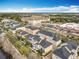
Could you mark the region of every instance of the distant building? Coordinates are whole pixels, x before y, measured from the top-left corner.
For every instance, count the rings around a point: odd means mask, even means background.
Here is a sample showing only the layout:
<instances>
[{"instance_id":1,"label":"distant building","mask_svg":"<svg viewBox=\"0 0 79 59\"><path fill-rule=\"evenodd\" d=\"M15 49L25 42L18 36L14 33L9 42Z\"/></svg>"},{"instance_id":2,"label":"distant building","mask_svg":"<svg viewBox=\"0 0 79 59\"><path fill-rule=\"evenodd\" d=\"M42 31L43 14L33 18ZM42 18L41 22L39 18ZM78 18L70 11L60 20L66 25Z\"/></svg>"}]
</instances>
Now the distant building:
<instances>
[{"instance_id":1,"label":"distant building","mask_svg":"<svg viewBox=\"0 0 79 59\"><path fill-rule=\"evenodd\" d=\"M20 23L17 21L10 19L5 19L3 20L2 21L3 25L4 23L4 28L7 30L9 30L13 32L14 34L16 30L16 29L22 27Z\"/></svg>"},{"instance_id":2,"label":"distant building","mask_svg":"<svg viewBox=\"0 0 79 59\"><path fill-rule=\"evenodd\" d=\"M79 24L75 23L65 23L67 24L60 25L60 27L65 28L72 29L79 30Z\"/></svg>"},{"instance_id":3,"label":"distant building","mask_svg":"<svg viewBox=\"0 0 79 59\"><path fill-rule=\"evenodd\" d=\"M38 25L43 22L50 21L50 18L47 16L41 15L43 16L38 15L40 16L36 15L31 15L33 16L28 17L30 16L23 16L21 20L25 22L29 22L27 23L34 25Z\"/></svg>"},{"instance_id":4,"label":"distant building","mask_svg":"<svg viewBox=\"0 0 79 59\"><path fill-rule=\"evenodd\" d=\"M54 50L52 57L52 59L76 59L77 58L77 54L79 46L78 46L76 42L72 41L69 41L63 44L58 48Z\"/></svg>"},{"instance_id":5,"label":"distant building","mask_svg":"<svg viewBox=\"0 0 79 59\"><path fill-rule=\"evenodd\" d=\"M69 32L73 34L74 35L75 35L79 36L79 24L77 23L68 23L60 25L60 27L63 31L64 29L64 33L65 31L68 32Z\"/></svg>"},{"instance_id":6,"label":"distant building","mask_svg":"<svg viewBox=\"0 0 79 59\"><path fill-rule=\"evenodd\" d=\"M25 31L29 33L30 34L35 35L39 30L39 28L34 26L26 26L25 29Z\"/></svg>"}]
</instances>

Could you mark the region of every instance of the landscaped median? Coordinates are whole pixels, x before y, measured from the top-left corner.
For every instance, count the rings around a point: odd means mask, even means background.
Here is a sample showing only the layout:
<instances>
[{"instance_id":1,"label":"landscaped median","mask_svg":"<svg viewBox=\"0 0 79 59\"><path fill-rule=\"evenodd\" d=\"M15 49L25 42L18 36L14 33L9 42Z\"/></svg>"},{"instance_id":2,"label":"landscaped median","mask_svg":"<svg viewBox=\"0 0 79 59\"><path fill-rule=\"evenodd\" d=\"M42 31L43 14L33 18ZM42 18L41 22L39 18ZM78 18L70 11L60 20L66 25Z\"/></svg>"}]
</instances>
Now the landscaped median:
<instances>
[{"instance_id":1,"label":"landscaped median","mask_svg":"<svg viewBox=\"0 0 79 59\"><path fill-rule=\"evenodd\" d=\"M22 37L21 39L17 39L17 37L12 32L7 32L6 35L9 39L11 43L19 50L22 55L25 55L28 56L30 52L31 53L31 49L29 48L30 47L30 45L26 43L27 42L27 39L23 39ZM26 42L25 41L26 41Z\"/></svg>"},{"instance_id":2,"label":"landscaped median","mask_svg":"<svg viewBox=\"0 0 79 59\"><path fill-rule=\"evenodd\" d=\"M30 43L26 40L28 39L27 36L25 38L21 38L21 36L18 40L17 36L14 36L16 35L11 32L9 30L6 34L6 35L9 39L9 40L16 48L20 53L28 58L31 58L36 59L34 58L38 59L36 58L40 59L36 56L39 56L38 53L36 54L32 51L31 46L32 46L31 43ZM34 53L34 57L33 55ZM31 56L30 57L30 55L31 55Z\"/></svg>"}]
</instances>

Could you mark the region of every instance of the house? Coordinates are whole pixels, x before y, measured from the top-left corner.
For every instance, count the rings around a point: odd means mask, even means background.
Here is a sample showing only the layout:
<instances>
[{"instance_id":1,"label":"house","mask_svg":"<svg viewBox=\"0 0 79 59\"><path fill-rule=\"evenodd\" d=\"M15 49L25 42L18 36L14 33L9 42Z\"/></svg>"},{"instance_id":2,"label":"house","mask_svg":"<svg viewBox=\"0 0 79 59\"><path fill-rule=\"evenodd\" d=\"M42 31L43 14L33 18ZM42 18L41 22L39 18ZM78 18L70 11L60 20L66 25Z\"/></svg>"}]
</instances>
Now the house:
<instances>
[{"instance_id":1,"label":"house","mask_svg":"<svg viewBox=\"0 0 79 59\"><path fill-rule=\"evenodd\" d=\"M47 27L52 29L54 26L55 25L49 24L48 23Z\"/></svg>"},{"instance_id":2,"label":"house","mask_svg":"<svg viewBox=\"0 0 79 59\"><path fill-rule=\"evenodd\" d=\"M16 31L16 29L22 27L20 23L17 21L10 19L5 19L3 20L2 21L3 25L4 23L4 28L13 32L14 34Z\"/></svg>"},{"instance_id":3,"label":"house","mask_svg":"<svg viewBox=\"0 0 79 59\"><path fill-rule=\"evenodd\" d=\"M45 23L41 25L45 27L45 28L49 28L50 29L54 28L54 25L50 23Z\"/></svg>"},{"instance_id":4,"label":"house","mask_svg":"<svg viewBox=\"0 0 79 59\"><path fill-rule=\"evenodd\" d=\"M4 19L0 22L5 23L9 23L13 20L11 19Z\"/></svg>"},{"instance_id":5,"label":"house","mask_svg":"<svg viewBox=\"0 0 79 59\"><path fill-rule=\"evenodd\" d=\"M51 51L52 51L52 43L49 42L45 40L41 40L41 42L39 44L41 48L41 49L38 50L42 51L42 55L45 55Z\"/></svg>"},{"instance_id":6,"label":"house","mask_svg":"<svg viewBox=\"0 0 79 59\"><path fill-rule=\"evenodd\" d=\"M37 43L39 43L40 39L41 40L40 36L36 35L29 35L28 38L29 38L28 41L33 45Z\"/></svg>"},{"instance_id":7,"label":"house","mask_svg":"<svg viewBox=\"0 0 79 59\"><path fill-rule=\"evenodd\" d=\"M12 23L14 24L10 24L10 26L9 30L13 32L14 33L15 33L17 29L21 27L22 26L18 23Z\"/></svg>"},{"instance_id":8,"label":"house","mask_svg":"<svg viewBox=\"0 0 79 59\"><path fill-rule=\"evenodd\" d=\"M52 55L52 59L76 59L77 58L77 54L79 46L78 46L76 42L70 40L70 41L67 42L61 45L61 46L54 50L53 54Z\"/></svg>"},{"instance_id":9,"label":"house","mask_svg":"<svg viewBox=\"0 0 79 59\"><path fill-rule=\"evenodd\" d=\"M8 29L10 24L12 21L12 19L4 19L0 22L2 22L5 29Z\"/></svg>"},{"instance_id":10,"label":"house","mask_svg":"<svg viewBox=\"0 0 79 59\"><path fill-rule=\"evenodd\" d=\"M14 28L20 26L20 23L17 21L10 19L5 19L1 21L6 27L7 24L10 28Z\"/></svg>"},{"instance_id":11,"label":"house","mask_svg":"<svg viewBox=\"0 0 79 59\"><path fill-rule=\"evenodd\" d=\"M31 35L31 33L28 37L28 41L32 44L32 47L31 47L33 51L39 50L41 48L39 44L39 43L41 40L40 36L36 35Z\"/></svg>"},{"instance_id":12,"label":"house","mask_svg":"<svg viewBox=\"0 0 79 59\"><path fill-rule=\"evenodd\" d=\"M16 32L16 36L19 37L26 38L24 37L28 35L29 34L25 31L21 30L17 30Z\"/></svg>"},{"instance_id":13,"label":"house","mask_svg":"<svg viewBox=\"0 0 79 59\"><path fill-rule=\"evenodd\" d=\"M27 36L29 37L28 41L32 44L32 48L34 51L39 50L43 53L41 54L44 55L52 50L52 43L48 42L49 41L43 40L39 37L41 36L35 35L31 35Z\"/></svg>"},{"instance_id":14,"label":"house","mask_svg":"<svg viewBox=\"0 0 79 59\"><path fill-rule=\"evenodd\" d=\"M41 39L44 39L50 42L56 46L57 46L61 43L61 39L60 41L59 36L52 32L50 32L45 30L41 30L38 32L38 36L39 35Z\"/></svg>"},{"instance_id":15,"label":"house","mask_svg":"<svg viewBox=\"0 0 79 59\"><path fill-rule=\"evenodd\" d=\"M25 31L33 35L35 35L39 30L39 28L34 26L26 26L25 29L26 27Z\"/></svg>"}]
</instances>

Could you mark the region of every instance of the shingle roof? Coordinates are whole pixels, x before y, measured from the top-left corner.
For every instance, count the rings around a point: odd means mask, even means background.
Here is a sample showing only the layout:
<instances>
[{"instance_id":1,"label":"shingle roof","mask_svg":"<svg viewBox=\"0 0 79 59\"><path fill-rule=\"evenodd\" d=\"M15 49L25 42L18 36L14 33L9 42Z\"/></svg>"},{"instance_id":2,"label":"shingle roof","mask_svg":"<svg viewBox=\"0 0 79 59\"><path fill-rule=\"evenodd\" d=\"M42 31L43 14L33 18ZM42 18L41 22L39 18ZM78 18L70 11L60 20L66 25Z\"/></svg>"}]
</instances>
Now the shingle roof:
<instances>
[{"instance_id":1,"label":"shingle roof","mask_svg":"<svg viewBox=\"0 0 79 59\"><path fill-rule=\"evenodd\" d=\"M58 35L56 34L55 33L53 40L55 41L59 41L60 39Z\"/></svg>"},{"instance_id":2,"label":"shingle roof","mask_svg":"<svg viewBox=\"0 0 79 59\"><path fill-rule=\"evenodd\" d=\"M29 34L27 32L23 31L21 31L20 34L22 35Z\"/></svg>"},{"instance_id":3,"label":"shingle roof","mask_svg":"<svg viewBox=\"0 0 79 59\"><path fill-rule=\"evenodd\" d=\"M41 30L38 32L48 36L53 37L54 35L54 33L48 31L42 30Z\"/></svg>"},{"instance_id":4,"label":"shingle roof","mask_svg":"<svg viewBox=\"0 0 79 59\"><path fill-rule=\"evenodd\" d=\"M17 30L15 29L22 26L19 24L13 24L10 26L12 30ZM14 25L16 26L13 26Z\"/></svg>"},{"instance_id":5,"label":"shingle roof","mask_svg":"<svg viewBox=\"0 0 79 59\"><path fill-rule=\"evenodd\" d=\"M0 31L0 35L2 32L3 31Z\"/></svg>"},{"instance_id":6,"label":"shingle roof","mask_svg":"<svg viewBox=\"0 0 79 59\"><path fill-rule=\"evenodd\" d=\"M65 47L61 47L63 48L56 49L53 53L63 59L68 59L68 57L72 54L70 53L69 53Z\"/></svg>"},{"instance_id":7,"label":"shingle roof","mask_svg":"<svg viewBox=\"0 0 79 59\"><path fill-rule=\"evenodd\" d=\"M35 30L39 28L32 26L28 26L25 28L28 28L32 30Z\"/></svg>"},{"instance_id":8,"label":"shingle roof","mask_svg":"<svg viewBox=\"0 0 79 59\"><path fill-rule=\"evenodd\" d=\"M42 30L38 32L48 36L52 37L52 40L56 41L60 41L58 40L60 39L58 35L52 32L47 31L43 30Z\"/></svg>"},{"instance_id":9,"label":"shingle roof","mask_svg":"<svg viewBox=\"0 0 79 59\"><path fill-rule=\"evenodd\" d=\"M51 45L53 44L45 40L42 40L40 43L40 45L44 48L46 48L50 46Z\"/></svg>"},{"instance_id":10,"label":"shingle roof","mask_svg":"<svg viewBox=\"0 0 79 59\"><path fill-rule=\"evenodd\" d=\"M55 26L49 24L48 26L47 24L47 27L52 28Z\"/></svg>"},{"instance_id":11,"label":"shingle roof","mask_svg":"<svg viewBox=\"0 0 79 59\"><path fill-rule=\"evenodd\" d=\"M29 35L29 39L33 39L34 41L38 41L38 43L41 39L40 36L36 35Z\"/></svg>"},{"instance_id":12,"label":"shingle roof","mask_svg":"<svg viewBox=\"0 0 79 59\"><path fill-rule=\"evenodd\" d=\"M70 50L75 49L75 51L77 47L77 43L73 41L72 42L71 40L67 42L67 45L65 45L60 48L56 49L53 53L60 57L60 58L64 59L68 59L68 57L72 54L73 54L75 53ZM70 52L64 47L66 47L72 52Z\"/></svg>"},{"instance_id":13,"label":"shingle roof","mask_svg":"<svg viewBox=\"0 0 79 59\"><path fill-rule=\"evenodd\" d=\"M78 44L74 41L71 40L66 43L69 45L66 45L70 50L75 49L76 50L78 45L76 45Z\"/></svg>"},{"instance_id":14,"label":"shingle roof","mask_svg":"<svg viewBox=\"0 0 79 59\"><path fill-rule=\"evenodd\" d=\"M34 40L39 42L41 39L37 34L36 36L34 36L33 40L34 38Z\"/></svg>"}]
</instances>

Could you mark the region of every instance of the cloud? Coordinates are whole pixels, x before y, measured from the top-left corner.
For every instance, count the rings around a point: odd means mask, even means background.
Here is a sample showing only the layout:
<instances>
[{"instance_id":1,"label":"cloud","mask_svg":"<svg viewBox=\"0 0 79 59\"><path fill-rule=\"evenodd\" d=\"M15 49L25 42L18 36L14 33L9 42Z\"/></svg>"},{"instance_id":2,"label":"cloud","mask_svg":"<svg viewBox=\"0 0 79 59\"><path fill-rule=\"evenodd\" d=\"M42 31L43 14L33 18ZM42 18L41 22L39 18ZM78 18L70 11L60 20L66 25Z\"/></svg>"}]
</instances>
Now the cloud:
<instances>
[{"instance_id":1,"label":"cloud","mask_svg":"<svg viewBox=\"0 0 79 59\"><path fill-rule=\"evenodd\" d=\"M16 9L12 9L0 10L0 12L57 12L70 13L79 13L79 6L76 6L73 5L69 6L62 6L52 7L44 8L46 7L42 8L28 8Z\"/></svg>"}]
</instances>

